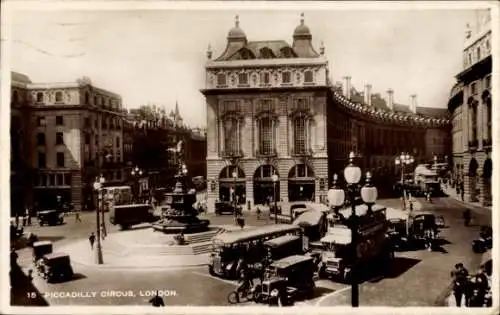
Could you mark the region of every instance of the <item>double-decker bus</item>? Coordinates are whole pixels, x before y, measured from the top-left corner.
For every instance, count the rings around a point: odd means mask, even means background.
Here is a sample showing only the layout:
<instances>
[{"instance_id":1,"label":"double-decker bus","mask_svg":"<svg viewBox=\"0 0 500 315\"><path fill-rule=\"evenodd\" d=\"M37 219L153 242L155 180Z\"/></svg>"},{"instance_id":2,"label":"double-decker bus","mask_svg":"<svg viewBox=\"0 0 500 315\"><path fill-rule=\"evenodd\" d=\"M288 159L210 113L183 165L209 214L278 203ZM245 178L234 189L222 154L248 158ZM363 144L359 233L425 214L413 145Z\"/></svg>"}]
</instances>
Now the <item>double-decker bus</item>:
<instances>
[{"instance_id":1,"label":"double-decker bus","mask_svg":"<svg viewBox=\"0 0 500 315\"><path fill-rule=\"evenodd\" d=\"M266 259L267 251L264 245L266 241L287 235L295 235L302 236L302 230L298 225L284 224L277 224L261 227L238 231L221 233L212 240L213 244L209 265L209 274L227 278L237 278L245 264L250 264L261 263Z\"/></svg>"}]
</instances>

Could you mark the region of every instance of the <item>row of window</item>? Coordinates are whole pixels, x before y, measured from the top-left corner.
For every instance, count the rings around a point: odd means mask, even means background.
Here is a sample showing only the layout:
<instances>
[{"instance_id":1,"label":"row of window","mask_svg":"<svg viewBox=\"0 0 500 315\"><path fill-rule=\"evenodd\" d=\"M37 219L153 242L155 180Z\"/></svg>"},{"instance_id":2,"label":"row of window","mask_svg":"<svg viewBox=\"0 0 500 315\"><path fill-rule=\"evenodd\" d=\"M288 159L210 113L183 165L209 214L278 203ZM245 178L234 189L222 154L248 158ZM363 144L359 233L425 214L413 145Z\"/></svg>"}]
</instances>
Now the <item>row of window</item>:
<instances>
[{"instance_id":1,"label":"row of window","mask_svg":"<svg viewBox=\"0 0 500 315\"><path fill-rule=\"evenodd\" d=\"M237 84L240 86L245 86L249 85L249 73L238 73L238 79ZM283 71L281 74L281 84L292 84L292 71ZM271 76L270 72L260 72L260 85L267 85L271 84ZM217 86L227 86L227 74L223 73L219 73L217 76ZM312 70L308 70L304 72L304 83L314 83L314 74ZM253 84L257 84L257 76L255 73L252 77ZM296 73L297 81L300 81L301 73ZM275 81L278 82L278 74L275 74ZM236 82L232 82L232 84L236 84Z\"/></svg>"},{"instance_id":2,"label":"row of window","mask_svg":"<svg viewBox=\"0 0 500 315\"><path fill-rule=\"evenodd\" d=\"M46 153L44 152L38 152L38 168L45 168L47 165ZM62 152L57 152L56 155L56 163L57 167L65 167L65 154Z\"/></svg>"},{"instance_id":3,"label":"row of window","mask_svg":"<svg viewBox=\"0 0 500 315\"><path fill-rule=\"evenodd\" d=\"M86 145L90 145L91 143L91 134L89 133L85 133L84 136L84 140ZM118 135L115 139L115 146L118 150L120 148L121 144L121 139ZM99 146L99 136L97 135L95 135L95 146Z\"/></svg>"},{"instance_id":4,"label":"row of window","mask_svg":"<svg viewBox=\"0 0 500 315\"><path fill-rule=\"evenodd\" d=\"M42 127L47 125L47 122L46 117L42 116L38 116L37 119L37 126ZM55 116L55 123L57 126L61 126L64 125L64 117L62 116Z\"/></svg>"},{"instance_id":5,"label":"row of window","mask_svg":"<svg viewBox=\"0 0 500 315\"><path fill-rule=\"evenodd\" d=\"M34 186L71 186L71 174L69 173L50 173L48 174L38 174L35 178Z\"/></svg>"},{"instance_id":6,"label":"row of window","mask_svg":"<svg viewBox=\"0 0 500 315\"><path fill-rule=\"evenodd\" d=\"M111 99L104 97L95 95L93 99L93 105L97 105L110 106L113 108L115 108L119 106L119 102L115 99ZM45 102L46 96L47 95L43 92L37 92L36 95L36 103L40 104ZM55 103L63 103L64 101L63 96L63 92L61 91L56 91L55 94ZM85 102L86 106L91 104L91 100L90 93L86 91L85 96Z\"/></svg>"},{"instance_id":7,"label":"row of window","mask_svg":"<svg viewBox=\"0 0 500 315\"><path fill-rule=\"evenodd\" d=\"M236 118L230 118L223 121L224 141L224 148L227 154L239 154L241 147L241 122ZM275 151L276 137L276 127L274 121L269 117L265 117L258 120L259 136L259 149L261 154L271 154ZM293 119L293 134L294 154L304 154L308 152L309 144L309 134L308 130L309 126L309 121L301 117Z\"/></svg>"},{"instance_id":8,"label":"row of window","mask_svg":"<svg viewBox=\"0 0 500 315\"><path fill-rule=\"evenodd\" d=\"M40 133L37 133L37 146L45 146L46 144L46 137L45 133ZM64 137L63 132L57 132L56 135L56 145L64 145Z\"/></svg>"},{"instance_id":9,"label":"row of window","mask_svg":"<svg viewBox=\"0 0 500 315\"><path fill-rule=\"evenodd\" d=\"M102 128L108 129L115 129L120 130L123 126L123 121L120 119L116 117L107 117L102 120ZM84 128L88 128L92 127L91 121L91 117L85 117L84 120ZM99 126L98 123L98 119L94 119L94 126L97 130Z\"/></svg>"},{"instance_id":10,"label":"row of window","mask_svg":"<svg viewBox=\"0 0 500 315\"><path fill-rule=\"evenodd\" d=\"M469 51L464 58L465 58L464 62L464 66L466 67L470 66L475 62L479 61L483 58L487 56L491 51L491 46L490 41L489 39L485 41L483 50L481 46L477 46L475 50L471 49Z\"/></svg>"}]
</instances>

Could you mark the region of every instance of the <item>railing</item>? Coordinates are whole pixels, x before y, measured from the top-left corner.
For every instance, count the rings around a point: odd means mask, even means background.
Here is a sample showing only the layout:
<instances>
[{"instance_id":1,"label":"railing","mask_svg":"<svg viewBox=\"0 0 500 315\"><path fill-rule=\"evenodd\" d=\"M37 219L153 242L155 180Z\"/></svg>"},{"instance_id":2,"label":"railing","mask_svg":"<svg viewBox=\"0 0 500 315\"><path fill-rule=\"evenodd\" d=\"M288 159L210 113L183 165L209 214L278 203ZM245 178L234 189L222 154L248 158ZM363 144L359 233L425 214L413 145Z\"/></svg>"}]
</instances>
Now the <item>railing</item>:
<instances>
[{"instance_id":1,"label":"railing","mask_svg":"<svg viewBox=\"0 0 500 315\"><path fill-rule=\"evenodd\" d=\"M470 149L474 149L478 147L478 140L476 139L477 140L473 140L468 142L468 146Z\"/></svg>"},{"instance_id":2,"label":"railing","mask_svg":"<svg viewBox=\"0 0 500 315\"><path fill-rule=\"evenodd\" d=\"M242 157L243 155L243 154L242 150L223 150L221 153L221 157L225 158L229 158Z\"/></svg>"},{"instance_id":3,"label":"railing","mask_svg":"<svg viewBox=\"0 0 500 315\"><path fill-rule=\"evenodd\" d=\"M301 157L308 156L312 156L312 149L308 148L303 148L297 149L292 147L291 150L291 155L294 156L303 156Z\"/></svg>"},{"instance_id":4,"label":"railing","mask_svg":"<svg viewBox=\"0 0 500 315\"><path fill-rule=\"evenodd\" d=\"M256 152L256 156L259 157L273 157L277 156L277 152L275 148L270 148L272 149L265 150L257 149Z\"/></svg>"}]
</instances>

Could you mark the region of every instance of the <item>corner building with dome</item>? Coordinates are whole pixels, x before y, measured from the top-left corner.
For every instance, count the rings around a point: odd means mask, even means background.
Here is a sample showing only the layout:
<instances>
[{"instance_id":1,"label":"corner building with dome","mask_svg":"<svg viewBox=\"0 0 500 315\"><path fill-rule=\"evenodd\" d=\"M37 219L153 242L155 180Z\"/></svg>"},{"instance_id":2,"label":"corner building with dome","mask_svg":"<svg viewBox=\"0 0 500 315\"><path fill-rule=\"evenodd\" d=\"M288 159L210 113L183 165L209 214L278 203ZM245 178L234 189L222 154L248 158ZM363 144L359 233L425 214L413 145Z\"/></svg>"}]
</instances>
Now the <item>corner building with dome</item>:
<instances>
[{"instance_id":1,"label":"corner building with dome","mask_svg":"<svg viewBox=\"0 0 500 315\"><path fill-rule=\"evenodd\" d=\"M380 187L381 194L399 179L400 170L395 167L394 158L402 152L413 154L417 163L428 163L436 156L440 159L446 159L451 143L449 138L450 128L447 110L417 106L414 94L410 106L393 103L393 90L388 90L386 99L371 92L371 85L366 85L363 92L358 92L351 86L349 77L344 78L345 82L334 84L330 81L328 63L323 45L317 50L312 44L312 34L306 25L302 14L300 24L294 29L292 46L284 40L249 41L236 18L235 25L227 34L227 46L220 56L213 58L210 46L207 52L205 88L200 91L206 96L207 112L207 170L209 211L213 211L216 201L233 201L253 207L277 196L277 200L285 202L304 200L319 202L324 201L334 173L341 173L347 163L350 150L358 154L357 164L365 171L372 171L375 182Z\"/></svg>"}]
</instances>

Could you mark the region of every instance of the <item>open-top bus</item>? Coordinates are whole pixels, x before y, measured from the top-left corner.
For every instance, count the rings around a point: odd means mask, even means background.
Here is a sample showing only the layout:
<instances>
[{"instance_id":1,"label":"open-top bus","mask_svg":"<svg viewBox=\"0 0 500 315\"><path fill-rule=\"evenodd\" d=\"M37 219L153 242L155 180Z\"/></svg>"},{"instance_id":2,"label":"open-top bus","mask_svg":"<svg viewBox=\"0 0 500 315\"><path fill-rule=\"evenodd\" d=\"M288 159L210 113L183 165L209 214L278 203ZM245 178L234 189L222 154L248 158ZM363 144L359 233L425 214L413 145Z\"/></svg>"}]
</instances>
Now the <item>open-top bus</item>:
<instances>
[{"instance_id":1,"label":"open-top bus","mask_svg":"<svg viewBox=\"0 0 500 315\"><path fill-rule=\"evenodd\" d=\"M299 226L287 224L277 224L256 228L252 228L244 230L231 232L226 232L216 236L213 240L213 245L209 265L209 274L229 278L236 278L240 276L243 266L252 264L261 263L265 260L267 254L264 244L268 240L287 235L301 235L302 231Z\"/></svg>"}]
</instances>

